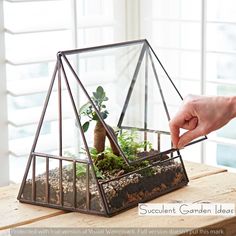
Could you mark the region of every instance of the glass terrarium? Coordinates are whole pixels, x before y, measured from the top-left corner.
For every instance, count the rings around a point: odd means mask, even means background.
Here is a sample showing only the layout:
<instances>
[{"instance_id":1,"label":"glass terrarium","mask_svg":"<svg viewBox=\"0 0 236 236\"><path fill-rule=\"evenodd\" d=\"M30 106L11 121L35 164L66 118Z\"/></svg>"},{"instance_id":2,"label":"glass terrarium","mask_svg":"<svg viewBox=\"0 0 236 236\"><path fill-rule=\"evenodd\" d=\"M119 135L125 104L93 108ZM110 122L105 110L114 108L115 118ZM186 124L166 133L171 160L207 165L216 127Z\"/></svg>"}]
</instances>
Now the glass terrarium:
<instances>
[{"instance_id":1,"label":"glass terrarium","mask_svg":"<svg viewBox=\"0 0 236 236\"><path fill-rule=\"evenodd\" d=\"M73 211L111 216L136 205L141 202L147 201L186 185L188 180L180 152L172 147L168 122L178 108L182 98L179 92L147 40L134 41L75 50L62 51L57 54L57 60L41 117L39 123L19 193L18 198L21 202ZM191 143L191 144L204 139L203 137Z\"/></svg>"}]
</instances>

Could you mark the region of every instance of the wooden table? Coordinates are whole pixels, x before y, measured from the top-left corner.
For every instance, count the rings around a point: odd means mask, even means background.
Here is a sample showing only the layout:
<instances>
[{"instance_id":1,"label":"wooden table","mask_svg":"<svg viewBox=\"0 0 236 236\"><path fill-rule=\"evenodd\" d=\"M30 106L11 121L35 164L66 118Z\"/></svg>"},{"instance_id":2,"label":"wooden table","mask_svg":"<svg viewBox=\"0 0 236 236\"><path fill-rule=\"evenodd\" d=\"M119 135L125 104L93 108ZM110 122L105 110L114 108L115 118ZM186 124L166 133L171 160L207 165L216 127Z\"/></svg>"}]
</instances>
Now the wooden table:
<instances>
[{"instance_id":1,"label":"wooden table","mask_svg":"<svg viewBox=\"0 0 236 236\"><path fill-rule=\"evenodd\" d=\"M146 217L138 216L137 208L131 209L125 212L110 218L103 217L78 213L70 213L59 210L46 208L19 203L16 199L19 185L12 185L0 188L0 235L10 235L10 229L14 227L22 227L26 228L31 227L87 227L95 228L100 227L165 227L172 227L207 228L216 227L225 229L226 235L236 235L236 217L208 216L187 216L189 217L180 216ZM155 203L165 203L188 202L194 203L197 202L236 203L236 174L227 172L226 169L218 168L189 162L185 162L186 169L190 180L189 184L185 187L160 197L150 202Z\"/></svg>"}]
</instances>

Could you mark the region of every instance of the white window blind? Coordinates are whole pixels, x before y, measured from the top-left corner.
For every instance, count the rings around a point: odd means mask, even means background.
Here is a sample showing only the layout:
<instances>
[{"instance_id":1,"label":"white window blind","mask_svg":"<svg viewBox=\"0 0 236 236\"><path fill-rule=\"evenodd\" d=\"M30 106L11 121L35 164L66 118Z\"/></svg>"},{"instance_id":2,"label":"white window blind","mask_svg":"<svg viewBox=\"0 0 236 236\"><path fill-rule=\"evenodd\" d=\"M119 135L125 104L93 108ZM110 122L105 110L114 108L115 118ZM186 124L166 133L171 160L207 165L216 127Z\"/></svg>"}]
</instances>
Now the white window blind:
<instances>
[{"instance_id":1,"label":"white window blind","mask_svg":"<svg viewBox=\"0 0 236 236\"><path fill-rule=\"evenodd\" d=\"M232 0L151 0L147 1L141 0L141 36L149 39L154 46L156 51L183 96L191 93L195 94L216 95L226 95L224 96L236 95L236 56L235 52L236 26L236 2ZM233 120L223 128L209 135L209 141L202 144L194 145L183 150L183 154L184 158L197 162L201 161L211 164L224 165L230 167L236 167L235 157L236 149L236 120Z\"/></svg>"},{"instance_id":2,"label":"white window blind","mask_svg":"<svg viewBox=\"0 0 236 236\"><path fill-rule=\"evenodd\" d=\"M6 92L6 83L5 76L6 78L5 69L5 55L4 51L5 47L4 34L4 26L3 7L3 3L4 2L0 1L0 166L2 166L1 174L0 185L7 185L9 182L9 169L8 148L8 139L7 118L7 111Z\"/></svg>"},{"instance_id":3,"label":"white window blind","mask_svg":"<svg viewBox=\"0 0 236 236\"><path fill-rule=\"evenodd\" d=\"M46 93L53 71L57 52L63 50L121 41L125 39L124 14L124 9L125 5L124 0L50 0L33 1L27 0L4 0L4 22L6 58L6 72L8 111L9 146L10 162L10 179L15 182L19 182L24 171L25 166L32 143L41 112ZM42 131L48 141L43 148L53 150L54 146L53 141L53 122L55 119L53 112L44 126Z\"/></svg>"}]
</instances>

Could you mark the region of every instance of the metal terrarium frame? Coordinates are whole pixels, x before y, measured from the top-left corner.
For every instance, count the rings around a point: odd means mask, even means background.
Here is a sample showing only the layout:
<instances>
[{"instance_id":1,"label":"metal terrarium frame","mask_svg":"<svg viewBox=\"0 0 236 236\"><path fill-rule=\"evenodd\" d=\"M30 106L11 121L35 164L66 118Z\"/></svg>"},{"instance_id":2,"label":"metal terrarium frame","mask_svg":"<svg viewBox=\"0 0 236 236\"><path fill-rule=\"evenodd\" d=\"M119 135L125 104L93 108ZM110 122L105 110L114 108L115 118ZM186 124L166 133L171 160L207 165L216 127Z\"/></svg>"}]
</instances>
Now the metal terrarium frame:
<instances>
[{"instance_id":1,"label":"metal terrarium frame","mask_svg":"<svg viewBox=\"0 0 236 236\"><path fill-rule=\"evenodd\" d=\"M170 135L169 132L151 129L147 129L147 102L144 105L144 124L142 128L132 127L122 125L125 114L139 73L140 67L145 55L150 62L159 91L167 119L171 120L168 109L153 59L153 55L163 70L177 94L182 99L181 95L147 40L140 40L88 48L62 51L57 54L57 61L36 133L18 196L20 202L55 208L72 211L110 216L129 208L135 206L140 202L144 202L188 184L188 179L180 152L172 148L160 151L160 143L163 135ZM136 44L142 45L141 50L122 109L117 126L120 130L130 130L134 128L144 134L144 139L147 140L147 133L151 133L156 134L158 154L149 155L133 160L129 160L121 148L115 136L106 123L100 113L67 57L70 55L76 55L81 53L97 51L109 48L114 48L123 47ZM65 65L69 69L78 85L92 106L109 136L113 141L121 156L127 165L134 165L143 161L149 161L148 165L142 168L105 181L99 181L96 175L96 172L81 122L80 116L76 107L76 104L66 72ZM71 158L63 156L62 145L62 88L61 84L63 78L64 80L73 109L88 159L84 160L75 158ZM59 151L58 155L53 155L36 151L36 147L54 84L57 79L58 89L57 91L58 95ZM71 164L71 194L66 193L63 184L63 162L65 161ZM50 160L55 160L58 164L58 189L52 192L50 182ZM37 165L36 166L37 158L43 158L45 161L45 169L44 182L43 187L39 190L36 173ZM86 170L82 180L77 178L76 171L78 165L83 165ZM145 65L145 101L147 101L147 63ZM83 181L83 191L78 186L78 181ZM138 185L139 193L135 193L133 185ZM38 191L44 192L39 200L37 197ZM189 145L207 138L204 137L189 144ZM114 192L115 185L117 193L113 196L110 192ZM51 201L52 195L55 195L57 200ZM30 172L32 176L30 180L26 180ZM129 182L124 185L123 181L128 178ZM122 186L122 195L121 190L117 190L117 186ZM171 184L167 183L165 179L170 179ZM164 171L159 169L164 167Z\"/></svg>"}]
</instances>

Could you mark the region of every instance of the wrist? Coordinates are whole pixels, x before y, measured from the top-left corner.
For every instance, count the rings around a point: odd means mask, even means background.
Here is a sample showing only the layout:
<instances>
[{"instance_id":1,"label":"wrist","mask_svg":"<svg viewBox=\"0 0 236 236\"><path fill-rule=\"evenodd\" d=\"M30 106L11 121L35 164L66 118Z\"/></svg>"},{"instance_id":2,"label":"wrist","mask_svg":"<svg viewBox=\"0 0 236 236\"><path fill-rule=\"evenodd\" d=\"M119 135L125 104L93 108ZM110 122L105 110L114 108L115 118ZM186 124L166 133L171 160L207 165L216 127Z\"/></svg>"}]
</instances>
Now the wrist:
<instances>
[{"instance_id":1,"label":"wrist","mask_svg":"<svg viewBox=\"0 0 236 236\"><path fill-rule=\"evenodd\" d=\"M229 110L231 114L231 119L236 117L236 96L231 96L233 97L229 97L229 106L230 110Z\"/></svg>"}]
</instances>

